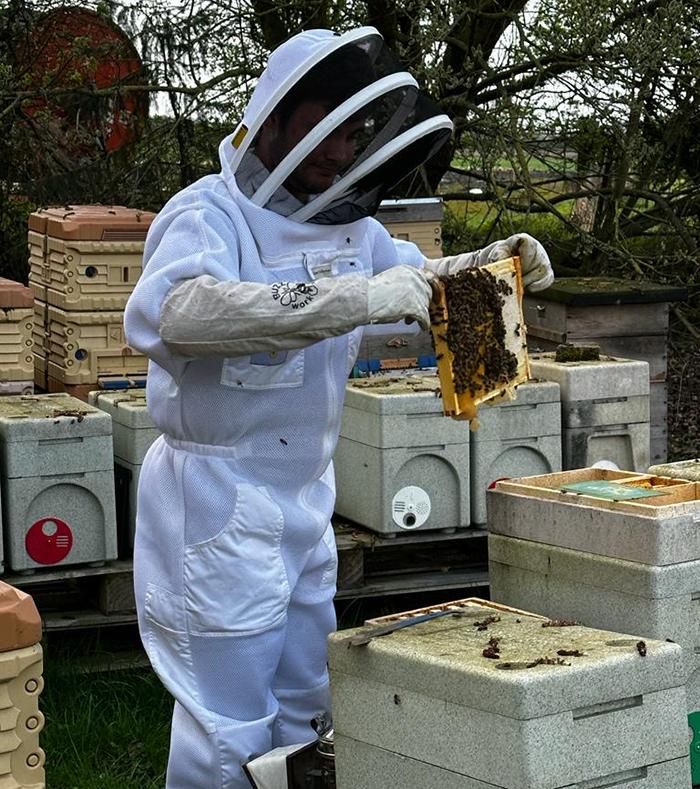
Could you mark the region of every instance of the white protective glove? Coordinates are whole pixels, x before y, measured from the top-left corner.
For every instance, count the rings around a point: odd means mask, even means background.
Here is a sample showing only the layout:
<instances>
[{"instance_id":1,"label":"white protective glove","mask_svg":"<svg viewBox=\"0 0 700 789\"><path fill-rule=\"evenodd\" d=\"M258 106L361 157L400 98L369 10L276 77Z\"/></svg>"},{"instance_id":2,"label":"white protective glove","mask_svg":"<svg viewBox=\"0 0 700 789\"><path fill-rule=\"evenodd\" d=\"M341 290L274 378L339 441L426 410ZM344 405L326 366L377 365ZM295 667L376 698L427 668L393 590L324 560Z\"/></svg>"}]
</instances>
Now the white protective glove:
<instances>
[{"instance_id":1,"label":"white protective glove","mask_svg":"<svg viewBox=\"0 0 700 789\"><path fill-rule=\"evenodd\" d=\"M407 265L397 265L368 279L367 293L369 323L392 323L404 319L409 322L416 320L423 329L428 329L430 325L429 307L432 291L429 281L432 275L430 272Z\"/></svg>"},{"instance_id":2,"label":"white protective glove","mask_svg":"<svg viewBox=\"0 0 700 789\"><path fill-rule=\"evenodd\" d=\"M457 255L434 259L426 259L425 268L439 276L455 274L463 269L477 267L515 256L519 256L524 287L529 291L539 291L548 287L554 282L554 275L549 258L543 246L533 237L523 232L492 243L482 249Z\"/></svg>"}]
</instances>

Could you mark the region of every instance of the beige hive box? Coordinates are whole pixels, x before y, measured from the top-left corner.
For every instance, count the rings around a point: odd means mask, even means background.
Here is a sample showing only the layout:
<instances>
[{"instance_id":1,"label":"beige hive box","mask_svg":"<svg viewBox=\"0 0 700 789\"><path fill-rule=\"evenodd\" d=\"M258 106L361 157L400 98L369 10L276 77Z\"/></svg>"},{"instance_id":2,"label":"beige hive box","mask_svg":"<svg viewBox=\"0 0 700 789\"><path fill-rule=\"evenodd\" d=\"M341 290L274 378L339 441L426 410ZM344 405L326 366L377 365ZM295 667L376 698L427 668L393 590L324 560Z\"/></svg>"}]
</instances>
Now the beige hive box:
<instances>
[{"instance_id":1,"label":"beige hive box","mask_svg":"<svg viewBox=\"0 0 700 789\"><path fill-rule=\"evenodd\" d=\"M32 393L33 368L33 329L34 317L32 291L21 283L0 277L0 382L4 383L8 393ZM13 383L18 385L19 391L9 391ZM4 388L0 384L0 391Z\"/></svg>"},{"instance_id":2,"label":"beige hive box","mask_svg":"<svg viewBox=\"0 0 700 789\"><path fill-rule=\"evenodd\" d=\"M442 256L442 232L443 204L441 198L418 198L416 199L384 200L380 205L376 217L393 237L415 243L427 258L434 258Z\"/></svg>"},{"instance_id":3,"label":"beige hive box","mask_svg":"<svg viewBox=\"0 0 700 789\"><path fill-rule=\"evenodd\" d=\"M156 214L120 206L100 205L70 205L63 207L42 209L30 215L28 223L28 235L30 266L29 284L38 300L67 310L122 310L141 272L143 250L146 234Z\"/></svg>"},{"instance_id":4,"label":"beige hive box","mask_svg":"<svg viewBox=\"0 0 700 789\"><path fill-rule=\"evenodd\" d=\"M6 583L0 582L0 786L9 789L41 789L45 786L44 769L45 755L39 744L39 736L44 724L44 718L38 707L39 696L43 688L42 668L41 625L39 614L31 597Z\"/></svg>"},{"instance_id":5,"label":"beige hive box","mask_svg":"<svg viewBox=\"0 0 700 789\"><path fill-rule=\"evenodd\" d=\"M66 384L78 384L97 383L100 378L141 376L147 374L147 358L132 349L126 342L123 325L123 311L109 311L69 312L50 305L47 309L48 336L47 341L48 377Z\"/></svg>"}]
</instances>

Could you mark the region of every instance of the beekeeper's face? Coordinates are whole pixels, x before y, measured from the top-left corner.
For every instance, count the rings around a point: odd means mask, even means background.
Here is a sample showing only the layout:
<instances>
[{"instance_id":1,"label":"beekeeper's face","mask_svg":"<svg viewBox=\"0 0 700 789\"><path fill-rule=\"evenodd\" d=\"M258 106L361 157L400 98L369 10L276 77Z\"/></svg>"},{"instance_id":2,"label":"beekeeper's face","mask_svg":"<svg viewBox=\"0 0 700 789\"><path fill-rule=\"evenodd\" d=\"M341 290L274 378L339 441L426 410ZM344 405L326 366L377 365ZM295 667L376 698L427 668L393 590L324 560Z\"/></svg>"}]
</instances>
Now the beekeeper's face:
<instances>
[{"instance_id":1,"label":"beekeeper's face","mask_svg":"<svg viewBox=\"0 0 700 789\"><path fill-rule=\"evenodd\" d=\"M310 195L316 195L329 188L355 157L358 140L364 127L364 120L350 118L323 139L293 171L283 185L293 194L303 199ZM328 115L328 109L322 102L304 101L296 107L285 119L274 113L264 124L256 149L258 155L268 169L272 169Z\"/></svg>"}]
</instances>

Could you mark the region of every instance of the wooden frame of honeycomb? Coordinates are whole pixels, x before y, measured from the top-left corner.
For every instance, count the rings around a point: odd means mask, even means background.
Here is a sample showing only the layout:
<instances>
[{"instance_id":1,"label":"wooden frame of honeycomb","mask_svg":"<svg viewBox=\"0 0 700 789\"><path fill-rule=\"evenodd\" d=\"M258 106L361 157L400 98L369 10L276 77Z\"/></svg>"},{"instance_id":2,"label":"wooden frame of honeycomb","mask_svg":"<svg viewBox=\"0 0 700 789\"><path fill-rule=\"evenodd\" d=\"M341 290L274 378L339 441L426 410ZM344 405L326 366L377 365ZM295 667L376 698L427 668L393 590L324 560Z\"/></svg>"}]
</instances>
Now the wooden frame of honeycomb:
<instances>
[{"instance_id":1,"label":"wooden frame of honeycomb","mask_svg":"<svg viewBox=\"0 0 700 789\"><path fill-rule=\"evenodd\" d=\"M513 257L473 269L467 269L455 275L436 279L431 310L431 327L436 353L444 413L452 418L474 420L479 404L513 398L515 387L529 379L529 366L526 344L526 330L522 308L523 288L519 257Z\"/></svg>"}]
</instances>

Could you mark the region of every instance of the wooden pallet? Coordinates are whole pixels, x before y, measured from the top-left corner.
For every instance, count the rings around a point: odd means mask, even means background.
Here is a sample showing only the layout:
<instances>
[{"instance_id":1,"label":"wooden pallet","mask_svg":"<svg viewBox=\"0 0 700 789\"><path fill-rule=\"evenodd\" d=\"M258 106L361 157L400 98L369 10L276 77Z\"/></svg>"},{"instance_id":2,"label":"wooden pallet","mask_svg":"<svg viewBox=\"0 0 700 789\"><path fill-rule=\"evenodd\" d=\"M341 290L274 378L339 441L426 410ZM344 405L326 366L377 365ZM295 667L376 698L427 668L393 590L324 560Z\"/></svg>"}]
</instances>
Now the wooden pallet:
<instances>
[{"instance_id":1,"label":"wooden pallet","mask_svg":"<svg viewBox=\"0 0 700 789\"><path fill-rule=\"evenodd\" d=\"M391 536L376 534L342 519L334 523L339 558L337 599L393 595L453 589L477 588L486 589L488 585L487 532L482 529L460 529L450 533L435 531L421 531Z\"/></svg>"},{"instance_id":2,"label":"wooden pallet","mask_svg":"<svg viewBox=\"0 0 700 789\"><path fill-rule=\"evenodd\" d=\"M4 582L21 589L32 596L41 616L44 631L83 629L129 624L136 622L136 613L133 586L132 562L128 560L118 560L101 565L39 570L35 572L10 574L1 577Z\"/></svg>"},{"instance_id":3,"label":"wooden pallet","mask_svg":"<svg viewBox=\"0 0 700 789\"><path fill-rule=\"evenodd\" d=\"M334 524L339 558L337 599L375 598L450 590L477 589L484 591L488 586L487 559L487 539L485 530L463 529L451 533L422 531L391 536L376 534L343 519ZM100 565L50 569L4 575L2 580L32 595L42 617L44 631L83 630L136 623L132 562L129 558Z\"/></svg>"}]
</instances>

